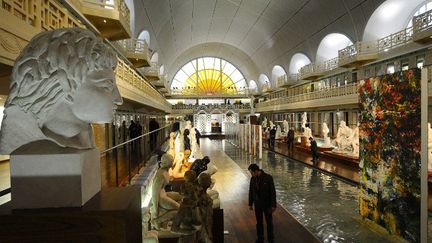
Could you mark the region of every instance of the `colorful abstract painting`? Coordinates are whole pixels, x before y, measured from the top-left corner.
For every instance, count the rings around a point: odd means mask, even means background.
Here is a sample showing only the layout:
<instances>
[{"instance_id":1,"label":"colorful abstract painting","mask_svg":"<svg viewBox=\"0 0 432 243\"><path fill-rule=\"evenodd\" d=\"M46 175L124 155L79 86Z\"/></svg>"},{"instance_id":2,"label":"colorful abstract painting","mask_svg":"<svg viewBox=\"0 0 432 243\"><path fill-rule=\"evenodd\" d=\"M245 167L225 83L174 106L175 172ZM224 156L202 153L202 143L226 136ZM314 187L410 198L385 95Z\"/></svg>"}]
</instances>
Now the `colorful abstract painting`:
<instances>
[{"instance_id":1,"label":"colorful abstract painting","mask_svg":"<svg viewBox=\"0 0 432 243\"><path fill-rule=\"evenodd\" d=\"M360 131L360 213L362 217L371 220L387 229L392 234L398 235L411 242L419 242L420 232L420 178L421 162L420 155L421 141L420 137L421 133L420 120L421 120L420 69L414 69L361 81L359 85L359 94L361 106Z\"/></svg>"}]
</instances>

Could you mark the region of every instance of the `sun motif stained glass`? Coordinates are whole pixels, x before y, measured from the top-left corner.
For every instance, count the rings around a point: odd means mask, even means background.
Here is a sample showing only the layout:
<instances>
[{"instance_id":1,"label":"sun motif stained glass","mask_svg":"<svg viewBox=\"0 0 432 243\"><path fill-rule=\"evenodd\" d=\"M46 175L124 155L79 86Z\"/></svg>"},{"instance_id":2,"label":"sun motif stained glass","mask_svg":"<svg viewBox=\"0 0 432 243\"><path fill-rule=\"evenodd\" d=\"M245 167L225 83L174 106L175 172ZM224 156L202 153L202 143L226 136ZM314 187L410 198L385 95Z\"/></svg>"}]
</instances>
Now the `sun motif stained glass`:
<instances>
[{"instance_id":1,"label":"sun motif stained glass","mask_svg":"<svg viewBox=\"0 0 432 243\"><path fill-rule=\"evenodd\" d=\"M201 57L193 60L186 64L177 72L172 81L170 86L171 90L171 94L186 95L223 95L246 94L247 90L248 90L245 78L239 70L232 64L222 59L213 57Z\"/></svg>"}]
</instances>

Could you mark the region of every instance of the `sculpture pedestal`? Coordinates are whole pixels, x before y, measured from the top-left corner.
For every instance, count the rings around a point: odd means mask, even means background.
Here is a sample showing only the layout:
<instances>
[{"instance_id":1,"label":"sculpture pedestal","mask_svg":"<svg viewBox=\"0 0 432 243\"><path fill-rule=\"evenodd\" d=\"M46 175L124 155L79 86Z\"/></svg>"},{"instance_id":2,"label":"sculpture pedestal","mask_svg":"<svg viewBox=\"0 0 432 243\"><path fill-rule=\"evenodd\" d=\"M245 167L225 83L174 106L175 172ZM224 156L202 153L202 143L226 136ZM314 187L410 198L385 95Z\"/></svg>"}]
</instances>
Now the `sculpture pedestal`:
<instances>
[{"instance_id":1,"label":"sculpture pedestal","mask_svg":"<svg viewBox=\"0 0 432 243\"><path fill-rule=\"evenodd\" d=\"M301 146L306 147L308 147L308 138L304 136L301 136Z\"/></svg>"},{"instance_id":2,"label":"sculpture pedestal","mask_svg":"<svg viewBox=\"0 0 432 243\"><path fill-rule=\"evenodd\" d=\"M101 190L100 163L100 155L97 149L80 150L74 149L67 149L50 146L37 146L33 145L19 150L10 157L11 183L11 206L16 209L74 207L80 207Z\"/></svg>"},{"instance_id":3,"label":"sculpture pedestal","mask_svg":"<svg viewBox=\"0 0 432 243\"><path fill-rule=\"evenodd\" d=\"M0 231L0 242L114 242L119 243L142 242L141 191L139 187L123 187L121 188L110 188L104 189L98 193L82 207L76 208L60 208L13 210L10 202L0 206L0 220L2 227Z\"/></svg>"}]
</instances>

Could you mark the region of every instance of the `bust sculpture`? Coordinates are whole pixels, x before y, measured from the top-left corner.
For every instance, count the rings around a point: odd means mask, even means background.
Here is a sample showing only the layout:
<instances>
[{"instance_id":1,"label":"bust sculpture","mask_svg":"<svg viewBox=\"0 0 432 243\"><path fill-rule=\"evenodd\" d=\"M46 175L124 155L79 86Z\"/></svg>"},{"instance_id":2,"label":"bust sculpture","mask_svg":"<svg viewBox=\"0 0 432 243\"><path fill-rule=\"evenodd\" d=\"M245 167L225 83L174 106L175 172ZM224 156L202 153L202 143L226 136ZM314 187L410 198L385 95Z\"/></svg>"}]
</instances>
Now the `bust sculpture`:
<instances>
[{"instance_id":1,"label":"bust sculpture","mask_svg":"<svg viewBox=\"0 0 432 243\"><path fill-rule=\"evenodd\" d=\"M24 49L16 60L12 73L9 96L5 104L4 118L0 134L0 154L10 154L22 146L39 141L49 141L61 147L68 147L80 149L95 148L90 123L109 123L113 120L112 111L115 104L121 104L122 100L115 82L114 69L118 61L114 52L110 49L90 31L77 28L70 28L43 32L35 36Z\"/></svg>"},{"instance_id":2,"label":"bust sculpture","mask_svg":"<svg viewBox=\"0 0 432 243\"><path fill-rule=\"evenodd\" d=\"M152 187L151 210L151 224L153 228L157 230L161 230L161 228L167 228L167 223L173 219L177 212L180 206L179 202L181 198L177 192L166 192L165 187L169 182L169 176L168 171L171 167L173 162L173 158L168 154L163 154L161 158L160 167L157 172L153 180Z\"/></svg>"}]
</instances>

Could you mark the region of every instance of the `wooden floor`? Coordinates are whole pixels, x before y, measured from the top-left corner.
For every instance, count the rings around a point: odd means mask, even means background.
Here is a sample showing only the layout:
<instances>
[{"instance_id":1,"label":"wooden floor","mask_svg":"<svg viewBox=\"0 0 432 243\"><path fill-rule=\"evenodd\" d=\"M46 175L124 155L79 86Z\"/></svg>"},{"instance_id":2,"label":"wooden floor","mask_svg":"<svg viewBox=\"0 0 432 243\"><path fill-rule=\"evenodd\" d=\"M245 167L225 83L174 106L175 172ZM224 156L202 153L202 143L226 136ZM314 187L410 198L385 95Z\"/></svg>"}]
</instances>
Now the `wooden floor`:
<instances>
[{"instance_id":1,"label":"wooden floor","mask_svg":"<svg viewBox=\"0 0 432 243\"><path fill-rule=\"evenodd\" d=\"M248 193L250 176L243 171L233 160L222 151L213 148L210 139L201 139L201 149L203 154L209 156L214 164L218 167L218 172L213 176L216 180L215 189L219 191L221 202L221 206L224 211L224 219L225 229L230 233L225 236L225 242L232 243L253 243L256 239L256 224L254 212L249 210L248 205ZM273 224L274 223L275 242L279 243L300 242L320 242L304 227L298 222L286 211L279 205L274 214Z\"/></svg>"}]
</instances>

